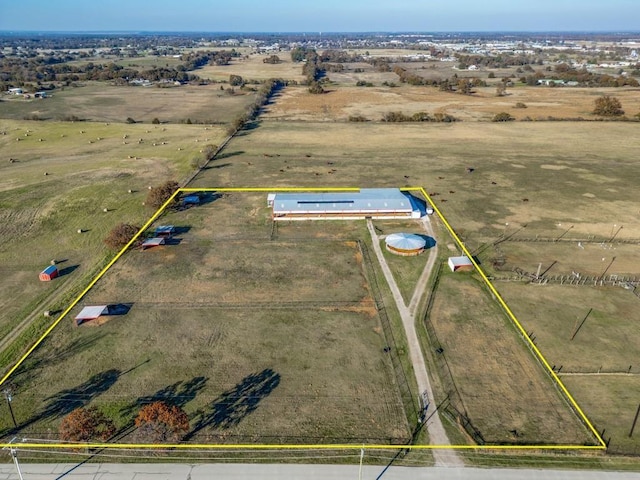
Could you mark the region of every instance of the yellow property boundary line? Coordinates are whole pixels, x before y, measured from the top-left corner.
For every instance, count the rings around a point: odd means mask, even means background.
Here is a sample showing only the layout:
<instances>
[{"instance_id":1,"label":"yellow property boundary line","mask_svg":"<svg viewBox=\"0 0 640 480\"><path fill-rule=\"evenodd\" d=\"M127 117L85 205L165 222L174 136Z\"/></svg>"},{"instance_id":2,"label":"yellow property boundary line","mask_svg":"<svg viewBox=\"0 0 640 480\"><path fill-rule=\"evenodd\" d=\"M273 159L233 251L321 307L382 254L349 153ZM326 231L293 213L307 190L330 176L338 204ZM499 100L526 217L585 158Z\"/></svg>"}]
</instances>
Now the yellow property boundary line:
<instances>
[{"instance_id":1,"label":"yellow property boundary line","mask_svg":"<svg viewBox=\"0 0 640 480\"><path fill-rule=\"evenodd\" d=\"M421 187L400 188L405 191L415 191L421 193L433 209L463 252L469 258L487 286L494 295L510 319L521 333L576 412L598 441L599 445L436 445L332 444L149 444L107 443L0 443L0 448L15 448L17 444L22 448L57 449L69 448L134 449L212 449L227 450L236 449L259 450L294 450L317 449L323 450L382 449L409 449L416 450L445 449L468 450L602 450L607 448L606 444L540 351L530 338L516 317L426 191ZM360 187L325 187L281 187L275 188L257 187L255 188L180 188L156 211L134 236L96 276L87 286L71 303L19 360L0 380L1 387L51 332L136 241L162 214L180 193L211 192L242 192L246 193L267 192L358 192Z\"/></svg>"}]
</instances>

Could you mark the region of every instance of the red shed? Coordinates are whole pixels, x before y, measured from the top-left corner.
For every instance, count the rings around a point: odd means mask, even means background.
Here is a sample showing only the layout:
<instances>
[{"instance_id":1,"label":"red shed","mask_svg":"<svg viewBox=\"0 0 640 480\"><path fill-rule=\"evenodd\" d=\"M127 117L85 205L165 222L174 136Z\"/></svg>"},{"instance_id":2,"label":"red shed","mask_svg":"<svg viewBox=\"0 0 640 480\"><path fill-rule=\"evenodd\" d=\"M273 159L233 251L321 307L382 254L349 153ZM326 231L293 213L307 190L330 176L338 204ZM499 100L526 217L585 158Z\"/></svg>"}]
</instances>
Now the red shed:
<instances>
[{"instance_id":1,"label":"red shed","mask_svg":"<svg viewBox=\"0 0 640 480\"><path fill-rule=\"evenodd\" d=\"M41 281L49 281L57 277L59 273L57 268L55 265L51 265L44 269L39 275L40 282Z\"/></svg>"}]
</instances>

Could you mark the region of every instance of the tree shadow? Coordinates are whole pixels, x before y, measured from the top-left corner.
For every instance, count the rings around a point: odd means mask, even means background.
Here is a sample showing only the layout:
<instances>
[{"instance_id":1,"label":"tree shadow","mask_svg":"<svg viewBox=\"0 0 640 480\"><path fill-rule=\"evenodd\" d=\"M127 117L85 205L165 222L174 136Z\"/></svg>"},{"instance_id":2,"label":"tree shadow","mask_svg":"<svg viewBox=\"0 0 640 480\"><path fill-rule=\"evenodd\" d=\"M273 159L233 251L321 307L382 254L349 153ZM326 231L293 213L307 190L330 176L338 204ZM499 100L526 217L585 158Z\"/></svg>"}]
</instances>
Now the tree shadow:
<instances>
[{"instance_id":1,"label":"tree shadow","mask_svg":"<svg viewBox=\"0 0 640 480\"><path fill-rule=\"evenodd\" d=\"M200 391L205 387L209 379L206 377L199 376L187 381L180 381L163 388L151 395L139 397L135 402L121 409L123 416L131 417L136 413L138 409L145 405L158 401L163 401L169 404L177 406L182 408L188 403L195 398Z\"/></svg>"},{"instance_id":2,"label":"tree shadow","mask_svg":"<svg viewBox=\"0 0 640 480\"><path fill-rule=\"evenodd\" d=\"M203 167L202 170L221 169L233 165L230 163L223 163L225 164L214 165Z\"/></svg>"},{"instance_id":3,"label":"tree shadow","mask_svg":"<svg viewBox=\"0 0 640 480\"><path fill-rule=\"evenodd\" d=\"M120 410L120 414L124 417L128 419L127 423L115 433L109 441L121 440L135 430L134 420L139 410L145 405L158 401L163 401L169 404L182 408L188 403L195 398L200 391L205 387L209 379L201 376L195 377L188 381L181 381L165 387L151 395L139 397L136 401Z\"/></svg>"},{"instance_id":4,"label":"tree shadow","mask_svg":"<svg viewBox=\"0 0 640 480\"><path fill-rule=\"evenodd\" d=\"M12 382L16 384L16 388L20 390L20 385L31 378L28 374L46 365L47 367L58 364L78 355L84 351L94 347L107 333L99 330L94 330L93 332L73 340L68 344L62 345L55 348L46 353L41 353L38 355L29 356L21 368L16 371L12 377Z\"/></svg>"},{"instance_id":5,"label":"tree shadow","mask_svg":"<svg viewBox=\"0 0 640 480\"><path fill-rule=\"evenodd\" d=\"M236 156L245 154L245 151L241 150L237 151L229 152L220 153L220 154L216 156L214 160L219 160L228 158Z\"/></svg>"},{"instance_id":6,"label":"tree shadow","mask_svg":"<svg viewBox=\"0 0 640 480\"><path fill-rule=\"evenodd\" d=\"M208 406L204 409L198 411L194 416L195 424L192 430L184 439L188 440L193 437L201 430L208 427L227 429L237 425L257 408L259 403L271 393L280 383L280 375L269 368L259 373L250 374L233 388L224 392Z\"/></svg>"},{"instance_id":7,"label":"tree shadow","mask_svg":"<svg viewBox=\"0 0 640 480\"><path fill-rule=\"evenodd\" d=\"M45 399L47 405L38 413L25 422L20 424L19 428L23 429L39 421L56 419L67 415L76 409L88 405L91 401L105 392L115 384L121 374L120 370L114 369L110 369L95 375L83 383L75 387L63 390Z\"/></svg>"}]
</instances>

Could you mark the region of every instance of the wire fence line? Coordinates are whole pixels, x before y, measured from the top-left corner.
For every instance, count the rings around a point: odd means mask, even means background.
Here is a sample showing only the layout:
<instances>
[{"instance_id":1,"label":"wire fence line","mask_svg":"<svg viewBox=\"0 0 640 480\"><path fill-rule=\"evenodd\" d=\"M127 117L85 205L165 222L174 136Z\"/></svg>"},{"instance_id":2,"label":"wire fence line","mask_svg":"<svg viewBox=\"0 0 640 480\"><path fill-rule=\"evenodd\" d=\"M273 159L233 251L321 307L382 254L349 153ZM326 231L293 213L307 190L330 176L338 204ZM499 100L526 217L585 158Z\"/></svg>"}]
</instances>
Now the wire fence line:
<instances>
[{"instance_id":1,"label":"wire fence line","mask_svg":"<svg viewBox=\"0 0 640 480\"><path fill-rule=\"evenodd\" d=\"M444 262L437 263L433 284L429 292L427 305L423 319L423 323L426 329L428 340L432 351L431 356L436 367L444 391L445 399L438 407L439 412L449 418L452 422L461 426L465 431L477 444L482 445L486 443L480 431L473 424L468 414L453 375L449 366L446 353L438 338L435 327L431 320L431 314L433 307L436 293L442 273Z\"/></svg>"},{"instance_id":2,"label":"wire fence line","mask_svg":"<svg viewBox=\"0 0 640 480\"><path fill-rule=\"evenodd\" d=\"M363 260L364 271L373 296L378 315L380 319L385 340L387 344L385 351L388 354L392 364L395 377L406 416L410 427L418 425L419 417L416 401L418 397L416 392L412 391L406 372L399 355L401 351L395 338L383 299L382 293L368 248L364 242L358 240L357 244ZM412 438L409 436L406 443L412 442Z\"/></svg>"},{"instance_id":3,"label":"wire fence line","mask_svg":"<svg viewBox=\"0 0 640 480\"><path fill-rule=\"evenodd\" d=\"M514 242L532 243L536 242L555 243L576 243L578 242L584 244L601 244L640 245L640 239L627 239L597 238L594 236L590 236L585 238L565 237L561 238L557 237L517 237L507 237L499 239L499 243Z\"/></svg>"}]
</instances>

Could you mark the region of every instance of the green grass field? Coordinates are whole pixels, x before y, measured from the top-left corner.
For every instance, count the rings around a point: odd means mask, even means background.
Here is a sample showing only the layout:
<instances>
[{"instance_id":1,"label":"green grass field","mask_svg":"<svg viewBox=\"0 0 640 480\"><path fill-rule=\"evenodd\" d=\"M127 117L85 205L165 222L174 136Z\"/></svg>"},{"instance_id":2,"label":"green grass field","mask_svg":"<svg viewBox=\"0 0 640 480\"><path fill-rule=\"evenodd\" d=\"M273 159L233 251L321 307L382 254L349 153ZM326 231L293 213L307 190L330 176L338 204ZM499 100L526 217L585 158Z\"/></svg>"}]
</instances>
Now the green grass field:
<instances>
[{"instance_id":1,"label":"green grass field","mask_svg":"<svg viewBox=\"0 0 640 480\"><path fill-rule=\"evenodd\" d=\"M387 354L383 350L386 343L355 240L364 232L343 221L333 227L343 233L336 238L317 237L312 231L294 240L270 240L264 196L231 194L201 207L170 213L161 222L173 222L184 230L175 244L144 251L130 250L87 295L11 378L18 395L30 399L15 408L24 436L50 430L54 439L59 419L78 405L100 405L125 430L141 405L160 397L182 405L190 415L192 430L186 440L202 443L337 443L345 442L392 443L406 441L410 432ZM132 305L128 314L74 327L72 318L83 305L100 303ZM131 442L137 438L133 434L120 441Z\"/></svg>"},{"instance_id":2,"label":"green grass field","mask_svg":"<svg viewBox=\"0 0 640 480\"><path fill-rule=\"evenodd\" d=\"M153 126L89 123L27 122L0 120L0 147L3 157L0 163L0 230L4 239L0 251L0 269L3 274L0 283L0 338L4 338L33 312L37 321L32 323L39 332L49 322L41 316L44 310L61 310L70 299L64 293L85 286L110 254L102 242L110 229L122 221L142 225L153 211L144 204L148 186L157 185L169 179L183 180L192 170L191 160L202 155L199 150L208 143L220 143L224 137L223 128L182 125ZM38 273L55 259L63 275L49 283L39 282ZM26 345L23 341L9 356L2 356L1 364L4 369Z\"/></svg>"}]
</instances>

